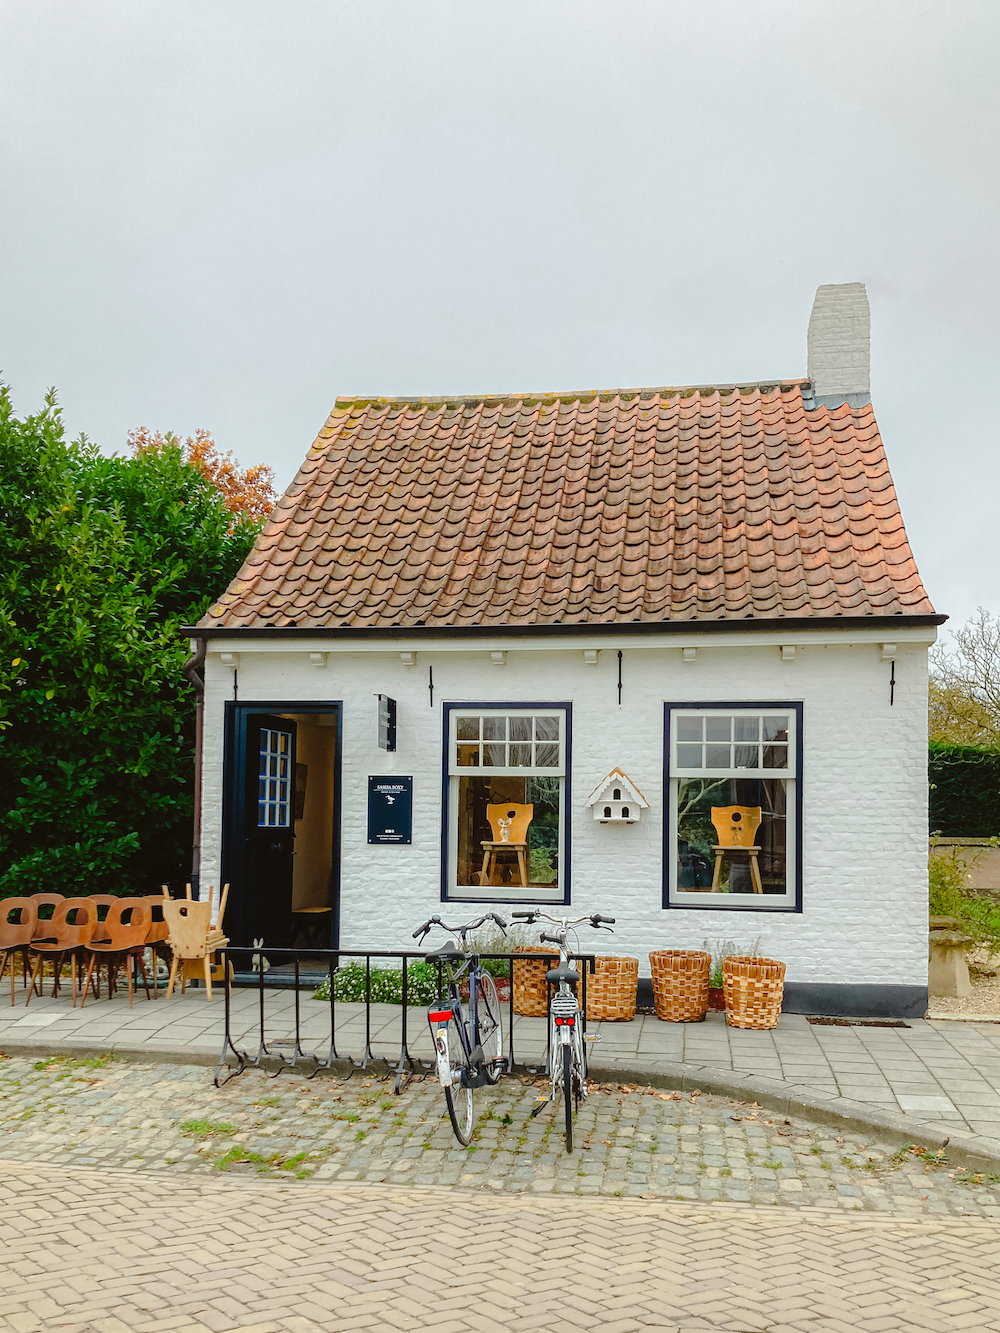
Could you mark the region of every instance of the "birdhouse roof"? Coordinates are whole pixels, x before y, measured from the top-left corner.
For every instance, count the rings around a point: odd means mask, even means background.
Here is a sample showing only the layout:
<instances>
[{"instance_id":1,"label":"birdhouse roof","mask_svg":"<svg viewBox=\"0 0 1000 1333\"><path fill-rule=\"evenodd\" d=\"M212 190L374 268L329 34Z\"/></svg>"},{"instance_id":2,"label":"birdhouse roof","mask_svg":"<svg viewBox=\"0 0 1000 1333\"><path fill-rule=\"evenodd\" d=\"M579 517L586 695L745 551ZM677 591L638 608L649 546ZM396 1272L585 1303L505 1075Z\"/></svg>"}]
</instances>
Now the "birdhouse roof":
<instances>
[{"instance_id":1,"label":"birdhouse roof","mask_svg":"<svg viewBox=\"0 0 1000 1333\"><path fill-rule=\"evenodd\" d=\"M593 806L605 797L608 787L619 786L628 793L627 799L629 803L638 805L642 808L648 809L649 805L638 788L624 773L621 769L616 767L601 781L588 798L588 804Z\"/></svg>"}]
</instances>

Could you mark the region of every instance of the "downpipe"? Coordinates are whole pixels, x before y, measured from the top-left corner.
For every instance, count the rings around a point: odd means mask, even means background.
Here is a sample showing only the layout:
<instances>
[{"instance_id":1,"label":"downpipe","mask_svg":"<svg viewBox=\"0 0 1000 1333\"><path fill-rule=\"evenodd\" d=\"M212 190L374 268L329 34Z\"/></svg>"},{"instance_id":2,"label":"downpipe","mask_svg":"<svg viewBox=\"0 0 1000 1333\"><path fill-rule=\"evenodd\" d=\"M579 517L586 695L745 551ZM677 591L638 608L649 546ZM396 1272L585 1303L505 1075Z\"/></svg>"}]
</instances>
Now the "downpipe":
<instances>
[{"instance_id":1,"label":"downpipe","mask_svg":"<svg viewBox=\"0 0 1000 1333\"><path fill-rule=\"evenodd\" d=\"M197 647L182 668L182 674L195 690L196 700L195 719L194 797L191 871L192 892L195 898L200 898L200 878L202 811L203 732L204 718L204 677L198 673L204 666L207 646L205 637L193 641Z\"/></svg>"}]
</instances>

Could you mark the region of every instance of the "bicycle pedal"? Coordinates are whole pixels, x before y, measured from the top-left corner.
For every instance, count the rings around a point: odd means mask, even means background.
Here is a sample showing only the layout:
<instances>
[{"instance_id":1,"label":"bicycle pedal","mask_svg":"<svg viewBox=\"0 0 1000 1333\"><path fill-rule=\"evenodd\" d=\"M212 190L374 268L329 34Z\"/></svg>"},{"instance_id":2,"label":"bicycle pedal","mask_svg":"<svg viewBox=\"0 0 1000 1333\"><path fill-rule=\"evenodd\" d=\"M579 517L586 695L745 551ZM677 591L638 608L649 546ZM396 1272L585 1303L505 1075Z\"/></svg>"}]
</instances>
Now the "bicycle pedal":
<instances>
[{"instance_id":1,"label":"bicycle pedal","mask_svg":"<svg viewBox=\"0 0 1000 1333\"><path fill-rule=\"evenodd\" d=\"M600 1034L599 1034L585 1036L585 1040L589 1043L595 1043L601 1040Z\"/></svg>"},{"instance_id":2,"label":"bicycle pedal","mask_svg":"<svg viewBox=\"0 0 1000 1333\"><path fill-rule=\"evenodd\" d=\"M530 1113L530 1118L535 1118L544 1107L551 1100L547 1097L546 1097L536 1099L536 1103Z\"/></svg>"}]
</instances>

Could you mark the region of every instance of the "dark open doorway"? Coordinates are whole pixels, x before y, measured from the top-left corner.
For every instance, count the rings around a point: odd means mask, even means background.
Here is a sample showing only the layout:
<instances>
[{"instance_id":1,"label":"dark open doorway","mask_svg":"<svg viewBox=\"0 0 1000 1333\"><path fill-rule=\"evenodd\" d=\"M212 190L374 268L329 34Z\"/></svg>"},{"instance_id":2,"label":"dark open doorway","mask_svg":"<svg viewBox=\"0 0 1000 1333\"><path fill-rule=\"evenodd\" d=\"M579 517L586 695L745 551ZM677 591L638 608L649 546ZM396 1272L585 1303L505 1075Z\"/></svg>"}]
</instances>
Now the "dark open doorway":
<instances>
[{"instance_id":1,"label":"dark open doorway","mask_svg":"<svg viewBox=\"0 0 1000 1333\"><path fill-rule=\"evenodd\" d=\"M341 723L342 707L339 703L227 703L224 784L223 879L231 884L226 926L233 945L250 945L259 938L269 947L330 948L339 943Z\"/></svg>"}]
</instances>

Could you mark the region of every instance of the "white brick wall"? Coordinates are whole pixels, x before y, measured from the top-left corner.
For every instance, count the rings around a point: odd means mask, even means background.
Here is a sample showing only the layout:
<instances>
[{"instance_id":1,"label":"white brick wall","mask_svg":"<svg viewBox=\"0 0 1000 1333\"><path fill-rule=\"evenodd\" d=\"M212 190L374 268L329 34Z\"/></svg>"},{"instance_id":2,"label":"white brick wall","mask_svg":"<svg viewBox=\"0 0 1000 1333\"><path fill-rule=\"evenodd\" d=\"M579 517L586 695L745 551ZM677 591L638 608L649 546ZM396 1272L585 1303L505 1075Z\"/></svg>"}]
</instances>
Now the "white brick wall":
<instances>
[{"instance_id":1,"label":"white brick wall","mask_svg":"<svg viewBox=\"0 0 1000 1333\"><path fill-rule=\"evenodd\" d=\"M624 640L622 707L617 704L617 647L604 647L597 666L586 666L579 646L528 651L507 640L505 667L491 664L488 646L430 653L419 644L414 668L401 665L398 644L382 643L378 652L338 651L330 641L303 642L297 652L255 652L245 643L210 641L206 668L203 884L219 880L222 800L223 700L232 697L232 672L220 662L219 649L239 650L239 700L344 701L343 774L342 945L404 947L416 923L441 909L440 892L442 701L568 701L573 703L572 899L575 912L598 910L618 917L615 936L599 937L600 951L637 954L647 975L645 955L652 947L700 947L705 939L761 940L764 952L787 962L789 981L926 984L926 640L934 632L912 631L910 643L897 630L895 705L889 707L889 662L881 660L878 643L844 633L842 643L799 642L794 661L782 661L777 642L747 646L741 637L702 636L694 663L684 663L676 640L661 648ZM663 703L742 700L804 701L803 913L662 909ZM414 776L414 841L410 847L367 845L367 775L395 773ZM622 767L651 803L638 824L614 827L594 822L585 798L615 764ZM376 749L374 689L398 699L398 749L391 755ZM310 666L309 649L329 652L326 668ZM434 708L429 707L427 681L429 665L435 674ZM456 905L450 915L473 914L472 906Z\"/></svg>"},{"instance_id":2,"label":"white brick wall","mask_svg":"<svg viewBox=\"0 0 1000 1333\"><path fill-rule=\"evenodd\" d=\"M870 388L870 310L864 283L821 285L817 290L808 328L808 373L816 396L869 392Z\"/></svg>"}]
</instances>

